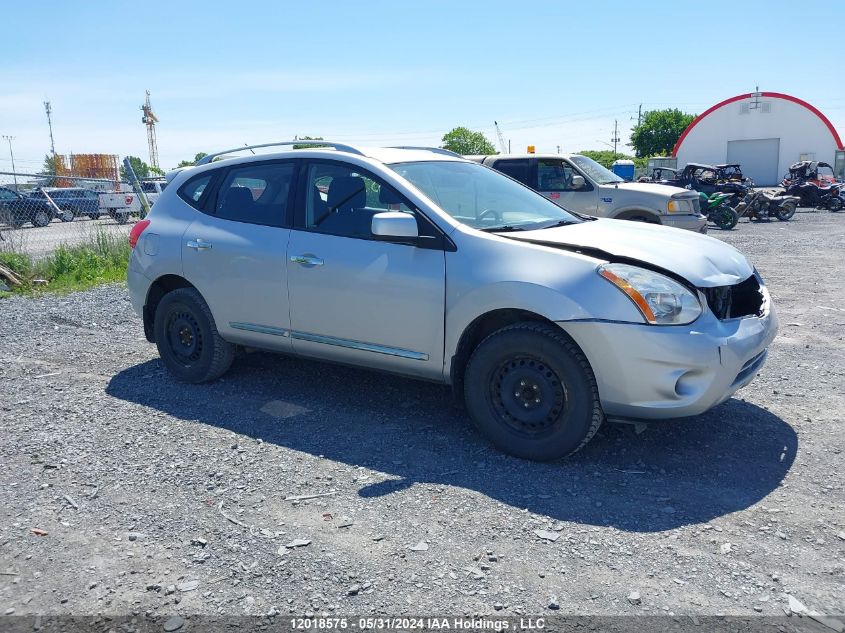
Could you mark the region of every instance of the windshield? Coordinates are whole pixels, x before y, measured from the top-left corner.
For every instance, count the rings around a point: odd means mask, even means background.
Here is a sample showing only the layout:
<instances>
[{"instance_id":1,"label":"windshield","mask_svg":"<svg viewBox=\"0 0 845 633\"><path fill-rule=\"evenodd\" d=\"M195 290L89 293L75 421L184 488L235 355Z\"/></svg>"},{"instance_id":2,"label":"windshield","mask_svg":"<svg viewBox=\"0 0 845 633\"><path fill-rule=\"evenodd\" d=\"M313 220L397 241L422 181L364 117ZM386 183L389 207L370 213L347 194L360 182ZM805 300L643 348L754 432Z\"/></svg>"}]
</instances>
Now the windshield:
<instances>
[{"instance_id":1,"label":"windshield","mask_svg":"<svg viewBox=\"0 0 845 633\"><path fill-rule=\"evenodd\" d=\"M592 180L602 185L624 182L624 180L597 162L587 157L578 155L573 155L569 159Z\"/></svg>"},{"instance_id":2,"label":"windshield","mask_svg":"<svg viewBox=\"0 0 845 633\"><path fill-rule=\"evenodd\" d=\"M527 187L491 169L472 162L442 161L425 161L420 162L393 164L391 168L418 188L447 213L460 222L474 228L489 231L532 230L567 224L583 221Z\"/></svg>"}]
</instances>

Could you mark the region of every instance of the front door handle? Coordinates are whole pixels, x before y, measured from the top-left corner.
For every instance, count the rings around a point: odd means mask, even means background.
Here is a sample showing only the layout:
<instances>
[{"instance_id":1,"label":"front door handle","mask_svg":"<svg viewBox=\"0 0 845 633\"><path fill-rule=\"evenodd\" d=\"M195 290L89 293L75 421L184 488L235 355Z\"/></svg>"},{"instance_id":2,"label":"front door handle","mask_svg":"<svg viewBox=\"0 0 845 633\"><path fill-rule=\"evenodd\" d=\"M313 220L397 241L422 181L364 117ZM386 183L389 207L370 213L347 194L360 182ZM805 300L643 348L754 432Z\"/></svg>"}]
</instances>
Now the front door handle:
<instances>
[{"instance_id":1,"label":"front door handle","mask_svg":"<svg viewBox=\"0 0 845 633\"><path fill-rule=\"evenodd\" d=\"M309 267L314 266L321 266L324 264L324 260L318 257L308 254L303 255L294 255L289 258L290 262L294 263L298 263Z\"/></svg>"},{"instance_id":2,"label":"front door handle","mask_svg":"<svg viewBox=\"0 0 845 633\"><path fill-rule=\"evenodd\" d=\"M212 249L212 243L206 241L199 238L195 240L191 240L186 243L188 247L198 251Z\"/></svg>"}]
</instances>

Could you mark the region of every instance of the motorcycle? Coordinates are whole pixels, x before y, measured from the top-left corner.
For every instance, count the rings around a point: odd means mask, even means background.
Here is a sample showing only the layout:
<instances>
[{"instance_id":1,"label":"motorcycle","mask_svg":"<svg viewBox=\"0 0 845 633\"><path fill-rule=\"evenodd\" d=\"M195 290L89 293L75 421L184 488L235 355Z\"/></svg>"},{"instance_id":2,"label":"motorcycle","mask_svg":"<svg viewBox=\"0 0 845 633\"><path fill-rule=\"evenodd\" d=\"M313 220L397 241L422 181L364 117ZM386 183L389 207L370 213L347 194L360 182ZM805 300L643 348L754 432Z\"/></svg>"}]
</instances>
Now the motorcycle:
<instances>
[{"instance_id":1,"label":"motorcycle","mask_svg":"<svg viewBox=\"0 0 845 633\"><path fill-rule=\"evenodd\" d=\"M784 193L799 198L799 205L805 207L810 207L818 209L825 208L833 212L839 212L845 205L845 201L842 197L842 186L838 184L827 186L820 186L813 182L805 181L803 182L797 181L791 182L783 182Z\"/></svg>"},{"instance_id":2,"label":"motorcycle","mask_svg":"<svg viewBox=\"0 0 845 633\"><path fill-rule=\"evenodd\" d=\"M758 189L749 191L735 209L739 217L746 215L752 220L767 220L774 217L781 221L788 221L793 217L798 206L799 200L796 196L777 195Z\"/></svg>"},{"instance_id":3,"label":"motorcycle","mask_svg":"<svg viewBox=\"0 0 845 633\"><path fill-rule=\"evenodd\" d=\"M714 192L709 196L703 192L699 192L701 209L709 221L714 223L718 227L723 230L729 230L736 226L739 217L736 211L729 205L729 201L732 196L732 193Z\"/></svg>"}]
</instances>

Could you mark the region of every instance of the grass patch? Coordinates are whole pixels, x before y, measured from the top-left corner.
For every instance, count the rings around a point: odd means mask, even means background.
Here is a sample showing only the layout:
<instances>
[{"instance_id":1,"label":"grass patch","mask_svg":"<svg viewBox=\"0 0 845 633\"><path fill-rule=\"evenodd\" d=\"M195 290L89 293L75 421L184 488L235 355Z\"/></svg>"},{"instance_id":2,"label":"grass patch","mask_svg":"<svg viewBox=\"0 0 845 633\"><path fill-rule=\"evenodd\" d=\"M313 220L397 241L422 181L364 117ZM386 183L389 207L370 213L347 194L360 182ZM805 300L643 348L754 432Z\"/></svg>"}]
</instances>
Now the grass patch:
<instances>
[{"instance_id":1,"label":"grass patch","mask_svg":"<svg viewBox=\"0 0 845 633\"><path fill-rule=\"evenodd\" d=\"M72 246L61 245L54 253L44 259L35 261L27 255L13 252L0 252L0 261L24 280L24 285L14 292L30 293L43 291L60 292L68 292L87 289L105 283L125 281L129 257L131 250L125 235L98 232L89 243ZM36 280L44 280L48 283L36 283Z\"/></svg>"}]
</instances>

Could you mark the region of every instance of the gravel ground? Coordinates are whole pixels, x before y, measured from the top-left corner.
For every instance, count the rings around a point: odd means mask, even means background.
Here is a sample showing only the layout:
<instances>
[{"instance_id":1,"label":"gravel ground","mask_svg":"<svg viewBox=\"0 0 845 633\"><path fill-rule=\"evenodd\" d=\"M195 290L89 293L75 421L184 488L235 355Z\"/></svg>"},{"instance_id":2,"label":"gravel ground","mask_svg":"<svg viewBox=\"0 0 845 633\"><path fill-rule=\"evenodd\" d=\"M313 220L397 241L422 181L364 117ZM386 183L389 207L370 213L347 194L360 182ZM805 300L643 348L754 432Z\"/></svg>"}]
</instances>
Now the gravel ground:
<instances>
[{"instance_id":1,"label":"gravel ground","mask_svg":"<svg viewBox=\"0 0 845 633\"><path fill-rule=\"evenodd\" d=\"M798 214L791 223L742 223L730 233L710 232L745 251L767 279L783 324L762 374L732 400L697 418L651 425L639 434L630 426L605 425L583 452L553 465L524 462L494 451L476 434L446 388L370 372L259 353L244 355L225 378L211 385L185 386L172 382L146 340L121 286L62 296L0 300L0 490L0 613L33 614L413 614L428 613L473 614L784 614L790 595L821 613L842 613L845 584L845 496L843 485L845 327L845 216L821 212Z\"/></svg>"}]
</instances>

